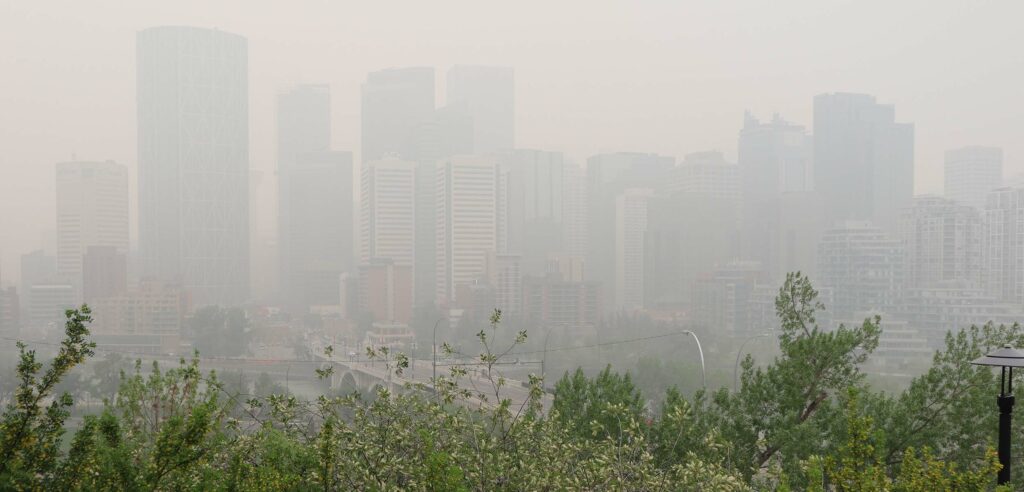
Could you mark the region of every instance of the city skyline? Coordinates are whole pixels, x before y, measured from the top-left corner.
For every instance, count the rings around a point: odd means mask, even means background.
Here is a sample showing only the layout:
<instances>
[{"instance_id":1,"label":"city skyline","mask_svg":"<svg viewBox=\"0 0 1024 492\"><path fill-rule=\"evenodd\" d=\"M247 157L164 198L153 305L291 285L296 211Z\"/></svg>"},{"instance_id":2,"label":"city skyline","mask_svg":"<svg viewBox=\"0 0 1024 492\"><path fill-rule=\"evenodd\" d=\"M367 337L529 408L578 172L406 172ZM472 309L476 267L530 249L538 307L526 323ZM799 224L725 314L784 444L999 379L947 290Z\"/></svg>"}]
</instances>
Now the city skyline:
<instances>
[{"instance_id":1,"label":"city skyline","mask_svg":"<svg viewBox=\"0 0 1024 492\"><path fill-rule=\"evenodd\" d=\"M841 57L851 48L826 36L812 49L796 42L800 35L833 27L830 6L807 3L783 13L759 7L762 20L738 16L724 7L696 6L664 7L645 13L605 10L564 44L559 36L573 9L565 5L553 10L529 42L515 35L515 26L529 17L530 5L518 12L505 11L494 31L483 36L474 50L461 43L469 34L459 31L451 41L418 43L394 34L401 28L412 34L430 32L428 27L401 24L355 35L325 28L334 22L312 10L283 13L297 25L318 28L269 36L247 17L232 16L231 6L217 6L202 13L185 8L175 14L126 10L122 16L82 18L71 5L48 17L31 16L37 8L11 6L10 47L25 48L0 57L12 91L0 96L10 110L0 122L11 150L0 163L0 174L25 176L15 189L7 179L0 186L3 208L24 197L52 193L51 163L72 158L121 161L137 176L133 129L134 56L130 40L136 31L163 24L213 26L251 38L252 169L273 172L273 94L285 87L301 83L328 83L333 93L335 147L359 155L358 87L368 73L390 66L431 65L437 70L436 98L440 107L445 94L443 75L452 66L477 64L513 67L516 79L516 140L520 147L563 152L578 163L601 151L656 152L679 157L692 151L719 150L735 163L736 120L745 108L765 117L777 111L795 124L811 127L811 98L820 92L863 91L897 107L897 120L916 124L915 194L941 192L943 152L964 145L1003 146L1007 176L1020 173L1018 125L1013 118L992 118L995 103L1012 102L1018 95L1010 90L1021 77L1013 56L1003 58L997 47L1012 44L1016 30L996 28L1010 18L987 6L968 7L928 3L926 10L904 3L889 11L844 6L846 17L871 23L886 34L856 45L863 56L847 66L830 60L830 48ZM19 253L39 247L42 219L54 215L52 202L4 216L0 229L0 268L13 280ZM724 32L726 44L694 43L709 53L696 51L688 42L716 38L705 28L684 28L715 15L733 18L737 29ZM28 44L32 37L54 31L88 31L72 52ZM294 50L316 47L353 54L352 45L365 48L349 62L311 64ZM758 49L786 48L796 59L771 65L755 61ZM43 97L68 91L89 96L76 105L61 108ZM669 49L678 49L681 61L656 70L645 63ZM795 19L793 33L779 34L763 28L784 14ZM38 131L39 119L11 119L28 107L49 116L46 131ZM881 28L911 14L923 17L898 34ZM108 122L100 134L81 124L100 112ZM615 23L639 36L629 43L606 29ZM409 6L437 25L453 24L429 9ZM953 21L977 35L950 34L941 27ZM765 42L748 54L739 49L749 37ZM963 70L930 77L956 59ZM907 90L927 80L937 85L928 93ZM834 38L866 36L843 27ZM913 58L922 68L912 71L897 69ZM60 71L95 66L68 79ZM631 60L624 55L642 47L647 56ZM560 55L572 65L557 65L545 52ZM363 7L371 20L385 14L374 7ZM29 82L49 75L50 84L34 87ZM685 11L692 14L681 24L668 22ZM639 92L632 88L638 74L647 85ZM605 57L596 58L587 46L605 50ZM259 195L272 200L273 191L259 190ZM718 61L732 60L727 73ZM485 15L469 6L468 15ZM30 155L30 148L47 149ZM927 48L916 39L929 40Z\"/></svg>"}]
</instances>

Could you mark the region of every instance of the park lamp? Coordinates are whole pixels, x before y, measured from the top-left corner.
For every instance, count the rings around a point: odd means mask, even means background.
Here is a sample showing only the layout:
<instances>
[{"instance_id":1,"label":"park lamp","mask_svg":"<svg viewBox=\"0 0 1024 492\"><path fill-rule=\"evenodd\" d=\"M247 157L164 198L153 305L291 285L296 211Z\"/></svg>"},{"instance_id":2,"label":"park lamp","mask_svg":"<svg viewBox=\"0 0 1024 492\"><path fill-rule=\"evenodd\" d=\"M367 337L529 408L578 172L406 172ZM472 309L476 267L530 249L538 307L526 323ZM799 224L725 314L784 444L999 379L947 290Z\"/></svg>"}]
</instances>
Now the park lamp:
<instances>
[{"instance_id":1,"label":"park lamp","mask_svg":"<svg viewBox=\"0 0 1024 492\"><path fill-rule=\"evenodd\" d=\"M1011 427L1014 398L1012 385L1013 369L1024 367L1024 351L1016 349L1009 345L1004 345L1003 347L992 352L971 362L974 365L1001 367L1000 393L996 400L1000 412L999 423L999 435L998 452L999 460L1002 466L998 474L998 484L1008 484L1011 478Z\"/></svg>"}]
</instances>

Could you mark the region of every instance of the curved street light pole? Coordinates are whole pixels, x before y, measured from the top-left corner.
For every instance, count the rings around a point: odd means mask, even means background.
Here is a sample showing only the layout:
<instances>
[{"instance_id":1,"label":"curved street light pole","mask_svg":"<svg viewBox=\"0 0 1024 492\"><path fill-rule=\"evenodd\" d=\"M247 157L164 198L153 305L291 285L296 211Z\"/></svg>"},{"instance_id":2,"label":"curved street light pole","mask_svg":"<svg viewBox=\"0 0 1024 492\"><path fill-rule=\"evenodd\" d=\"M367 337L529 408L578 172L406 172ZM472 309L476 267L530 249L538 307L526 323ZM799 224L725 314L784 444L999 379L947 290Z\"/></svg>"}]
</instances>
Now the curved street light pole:
<instances>
[{"instance_id":1,"label":"curved street light pole","mask_svg":"<svg viewBox=\"0 0 1024 492\"><path fill-rule=\"evenodd\" d=\"M743 353L743 349L748 342L758 338L771 336L771 333L768 332L764 333L758 334L747 338L742 342L737 353L736 359L734 367L734 392L738 391L738 369L740 361L741 356L744 352Z\"/></svg>"},{"instance_id":2,"label":"curved street light pole","mask_svg":"<svg viewBox=\"0 0 1024 492\"><path fill-rule=\"evenodd\" d=\"M550 327L547 330L543 347L543 354L541 364L541 374L542 386L544 383L544 379L546 374L545 370L546 362L546 357L549 338L552 331Z\"/></svg>"},{"instance_id":3,"label":"curved street light pole","mask_svg":"<svg viewBox=\"0 0 1024 492\"><path fill-rule=\"evenodd\" d=\"M442 318L438 318L433 327L432 334L432 377L431 384L432 386L436 384L436 331L439 324Z\"/></svg>"},{"instance_id":4,"label":"curved street light pole","mask_svg":"<svg viewBox=\"0 0 1024 492\"><path fill-rule=\"evenodd\" d=\"M704 356L701 344L698 337L693 331L687 330L682 330L682 333L687 334L693 337L697 345L700 357L702 376L702 385L705 390L707 388L706 383L706 372Z\"/></svg>"}]
</instances>

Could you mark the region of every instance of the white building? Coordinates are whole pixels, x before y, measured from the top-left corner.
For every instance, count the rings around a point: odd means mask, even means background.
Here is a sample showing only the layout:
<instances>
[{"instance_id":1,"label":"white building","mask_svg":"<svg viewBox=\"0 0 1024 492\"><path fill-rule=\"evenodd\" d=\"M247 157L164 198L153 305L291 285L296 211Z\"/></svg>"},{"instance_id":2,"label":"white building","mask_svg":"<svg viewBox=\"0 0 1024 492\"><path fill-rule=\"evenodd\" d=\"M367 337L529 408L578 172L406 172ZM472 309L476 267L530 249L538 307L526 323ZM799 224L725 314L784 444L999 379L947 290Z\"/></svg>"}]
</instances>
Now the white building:
<instances>
[{"instance_id":1,"label":"white building","mask_svg":"<svg viewBox=\"0 0 1024 492\"><path fill-rule=\"evenodd\" d=\"M645 237L647 229L647 221L648 201L653 194L651 189L631 188L623 191L616 199L615 220L615 307L620 310L631 311L644 308Z\"/></svg>"},{"instance_id":2,"label":"white building","mask_svg":"<svg viewBox=\"0 0 1024 492\"><path fill-rule=\"evenodd\" d=\"M982 248L983 224L978 210L942 197L932 196L920 196L915 198L913 206L902 211L899 226L900 235L904 243L907 259L906 282L913 287L923 287L940 282L960 280L975 286L980 286L982 265Z\"/></svg>"},{"instance_id":3,"label":"white building","mask_svg":"<svg viewBox=\"0 0 1024 492\"><path fill-rule=\"evenodd\" d=\"M110 161L102 162L77 161L58 163L56 167L57 243L57 273L74 284L79 300L82 290L82 278L83 258L89 246L112 246L121 254L128 253L129 241L128 172L125 166Z\"/></svg>"},{"instance_id":4,"label":"white building","mask_svg":"<svg viewBox=\"0 0 1024 492\"><path fill-rule=\"evenodd\" d=\"M441 306L449 306L455 301L456 289L459 285L467 285L482 279L486 273L487 254L498 251L499 213L499 183L498 168L495 158L484 156L454 156L439 163L437 167L436 240L436 299Z\"/></svg>"},{"instance_id":5,"label":"white building","mask_svg":"<svg viewBox=\"0 0 1024 492\"><path fill-rule=\"evenodd\" d=\"M944 195L948 198L964 205L970 206L980 210L985 208L988 193L1003 186L1003 154L1002 149L994 147L969 146L946 151L945 156Z\"/></svg>"},{"instance_id":6,"label":"white building","mask_svg":"<svg viewBox=\"0 0 1024 492\"><path fill-rule=\"evenodd\" d=\"M374 258L390 258L396 265L413 267L415 258L416 220L416 198L415 194L416 172L416 164L408 161L391 158L365 163L362 172L361 186L360 255L361 263L365 264Z\"/></svg>"}]
</instances>

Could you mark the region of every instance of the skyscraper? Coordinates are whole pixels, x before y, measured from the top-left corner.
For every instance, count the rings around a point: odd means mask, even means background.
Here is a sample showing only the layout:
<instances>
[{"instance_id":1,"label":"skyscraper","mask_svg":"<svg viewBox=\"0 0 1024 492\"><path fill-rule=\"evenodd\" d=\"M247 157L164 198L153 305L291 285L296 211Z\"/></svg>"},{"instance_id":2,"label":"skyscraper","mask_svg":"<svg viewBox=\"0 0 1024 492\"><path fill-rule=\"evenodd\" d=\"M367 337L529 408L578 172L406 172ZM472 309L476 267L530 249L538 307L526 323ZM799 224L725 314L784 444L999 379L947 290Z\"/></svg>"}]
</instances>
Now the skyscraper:
<instances>
[{"instance_id":1,"label":"skyscraper","mask_svg":"<svg viewBox=\"0 0 1024 492\"><path fill-rule=\"evenodd\" d=\"M353 210L352 153L342 151L313 151L298 155L292 168L288 171L289 177L282 198L286 200L287 228L281 242L288 244L287 256L282 258L289 301L293 307L300 308L316 305L338 305L341 298L341 274L354 272Z\"/></svg>"},{"instance_id":2,"label":"skyscraper","mask_svg":"<svg viewBox=\"0 0 1024 492\"><path fill-rule=\"evenodd\" d=\"M292 230L293 221L304 221L308 223L312 218L298 215L291 207L293 200L309 200L310 197L294 197L290 194L296 186L292 182L294 174L302 172L308 179L311 170L301 171L297 169L299 161L311 153L322 153L330 150L331 136L331 101L329 85L308 84L293 87L277 95L277 150L279 282L287 301L293 304L303 304L301 292L304 288L300 285L294 284L303 274L296 272L294 249L304 247L294 242L301 233ZM352 195L340 189L334 191L342 195ZM329 201L335 206L341 199ZM351 167L351 156L347 157ZM341 184L334 180L336 186Z\"/></svg>"},{"instance_id":3,"label":"skyscraper","mask_svg":"<svg viewBox=\"0 0 1024 492\"><path fill-rule=\"evenodd\" d=\"M498 251L498 167L494 158L487 156L455 156L445 160L438 165L437 176L436 279L436 297L439 305L448 306L455 302L457 289L483 279L486 274L487 255Z\"/></svg>"},{"instance_id":4,"label":"skyscraper","mask_svg":"<svg viewBox=\"0 0 1024 492\"><path fill-rule=\"evenodd\" d=\"M137 33L137 93L139 193L139 237L143 276L179 281L191 293L196 305L217 304L238 304L249 297L249 202L248 63L246 38L216 30L187 27L155 27Z\"/></svg>"},{"instance_id":5,"label":"skyscraper","mask_svg":"<svg viewBox=\"0 0 1024 492\"><path fill-rule=\"evenodd\" d=\"M783 210L785 203L791 201L793 194L807 194L813 189L812 172L812 139L803 127L786 121L777 115L767 122L761 122L747 112L738 142L738 164L740 169L742 202L740 213L741 223L741 257L758 261L774 281L784 273L783 257L786 253L778 249L788 240L783 234L794 221L789 210ZM812 245L809 263L813 264L813 248L819 238L813 237L807 244Z\"/></svg>"},{"instance_id":6,"label":"skyscraper","mask_svg":"<svg viewBox=\"0 0 1024 492\"><path fill-rule=\"evenodd\" d=\"M360 252L361 264L365 265L376 259L389 259L397 266L412 268L417 259L415 254L416 234L416 197L414 192L416 180L416 164L412 162L392 158L365 163L362 170L362 180L360 234L361 245Z\"/></svg>"},{"instance_id":7,"label":"skyscraper","mask_svg":"<svg viewBox=\"0 0 1024 492\"><path fill-rule=\"evenodd\" d=\"M981 210L985 208L987 194L1003 185L1003 156L1002 149L993 147L970 146L946 151L945 156L944 193L946 197L959 203Z\"/></svg>"},{"instance_id":8,"label":"skyscraper","mask_svg":"<svg viewBox=\"0 0 1024 492\"><path fill-rule=\"evenodd\" d=\"M687 154L679 165L673 169L668 191L670 193L705 193L712 196L732 201L738 204L740 196L740 171L738 166L725 160L721 152L712 151Z\"/></svg>"},{"instance_id":9,"label":"skyscraper","mask_svg":"<svg viewBox=\"0 0 1024 492\"><path fill-rule=\"evenodd\" d=\"M465 111L472 121L473 135L472 153L483 154L512 149L515 145L515 117L514 70L509 67L466 66L457 65L449 70L447 76L447 106Z\"/></svg>"},{"instance_id":10,"label":"skyscraper","mask_svg":"<svg viewBox=\"0 0 1024 492\"><path fill-rule=\"evenodd\" d=\"M899 210L910 205L913 196L914 158L914 128L912 124L896 123L894 106L878 104L873 96L861 94L836 93L817 95L814 100L814 170L815 188L826 200L827 217L829 221L858 220L870 220L885 230L894 231Z\"/></svg>"},{"instance_id":11,"label":"skyscraper","mask_svg":"<svg viewBox=\"0 0 1024 492\"><path fill-rule=\"evenodd\" d=\"M523 271L525 275L543 275L546 271L546 261L553 255L563 255L569 253L566 248L572 225L570 220L578 220L580 211L571 208L580 204L572 200L571 179L579 179L579 175L572 175L571 164L566 163L562 153L525 149L517 149L503 156L502 167L508 179L504 182L507 199L507 211L506 250L511 254L521 255Z\"/></svg>"},{"instance_id":12,"label":"skyscraper","mask_svg":"<svg viewBox=\"0 0 1024 492\"><path fill-rule=\"evenodd\" d=\"M650 189L630 188L625 190L616 197L615 220L615 280L614 287L616 308L621 311L633 311L645 307L644 298L645 250L645 237L647 225L648 201L653 193Z\"/></svg>"},{"instance_id":13,"label":"skyscraper","mask_svg":"<svg viewBox=\"0 0 1024 492\"><path fill-rule=\"evenodd\" d=\"M415 161L419 159L420 142L418 133L434 118L435 102L434 68L430 67L413 67L409 68L394 68L369 73L366 81L362 86L362 107L361 116L362 138L362 162L379 160L389 155Z\"/></svg>"},{"instance_id":14,"label":"skyscraper","mask_svg":"<svg viewBox=\"0 0 1024 492\"><path fill-rule=\"evenodd\" d=\"M110 161L104 162L79 161L59 163L56 167L57 231L57 269L59 274L75 286L78 300L82 295L83 258L90 246L111 246L121 255L128 254L129 241L128 171L124 166Z\"/></svg>"}]
</instances>

